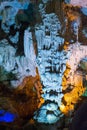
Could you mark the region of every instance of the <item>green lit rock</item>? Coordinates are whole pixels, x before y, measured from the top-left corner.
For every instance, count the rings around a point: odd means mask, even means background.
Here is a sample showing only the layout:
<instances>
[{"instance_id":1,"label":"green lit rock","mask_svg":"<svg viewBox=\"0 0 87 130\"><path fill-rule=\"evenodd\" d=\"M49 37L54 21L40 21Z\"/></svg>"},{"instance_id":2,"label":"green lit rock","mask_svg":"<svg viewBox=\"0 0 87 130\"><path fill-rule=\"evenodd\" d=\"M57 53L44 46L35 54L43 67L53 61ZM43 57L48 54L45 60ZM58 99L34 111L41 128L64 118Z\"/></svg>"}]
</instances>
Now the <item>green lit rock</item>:
<instances>
[{"instance_id":1,"label":"green lit rock","mask_svg":"<svg viewBox=\"0 0 87 130\"><path fill-rule=\"evenodd\" d=\"M87 57L85 58L84 58L81 60L79 65L82 70L87 71Z\"/></svg>"},{"instance_id":2,"label":"green lit rock","mask_svg":"<svg viewBox=\"0 0 87 130\"><path fill-rule=\"evenodd\" d=\"M5 67L0 66L0 82L13 80L17 78L16 77L14 73L13 75L12 72L8 72L3 68Z\"/></svg>"}]
</instances>

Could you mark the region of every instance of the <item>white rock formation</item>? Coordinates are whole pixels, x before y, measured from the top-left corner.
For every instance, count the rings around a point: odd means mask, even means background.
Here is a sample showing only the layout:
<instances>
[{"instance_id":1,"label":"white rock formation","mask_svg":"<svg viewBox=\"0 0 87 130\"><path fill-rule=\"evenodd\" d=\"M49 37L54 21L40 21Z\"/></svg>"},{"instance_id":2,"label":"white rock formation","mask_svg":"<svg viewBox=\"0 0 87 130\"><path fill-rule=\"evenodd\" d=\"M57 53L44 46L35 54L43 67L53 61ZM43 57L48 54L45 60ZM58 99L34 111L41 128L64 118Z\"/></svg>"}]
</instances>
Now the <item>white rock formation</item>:
<instances>
[{"instance_id":1,"label":"white rock formation","mask_svg":"<svg viewBox=\"0 0 87 130\"><path fill-rule=\"evenodd\" d=\"M0 43L0 58L1 60L0 65L4 67L7 72L9 72L13 70L15 65L15 58L14 60L16 50L11 46L8 44L7 40L2 40Z\"/></svg>"},{"instance_id":2,"label":"white rock formation","mask_svg":"<svg viewBox=\"0 0 87 130\"><path fill-rule=\"evenodd\" d=\"M36 61L36 57L33 45L32 37L32 33L28 31L30 30L28 29L26 29L24 35L24 52L25 56L19 56L14 59L16 59L16 63L14 63L18 66L13 73L16 74L17 72L17 77L19 81L20 82L16 81L13 81L11 82L14 87L16 83L17 84L19 84L15 86L18 86L24 77L29 76L30 76L30 75L34 77L36 74L36 65L37 67Z\"/></svg>"},{"instance_id":3,"label":"white rock formation","mask_svg":"<svg viewBox=\"0 0 87 130\"><path fill-rule=\"evenodd\" d=\"M11 83L13 87L17 87L22 81L24 77L28 76L32 75L30 76L35 76L36 74L36 58L33 45L32 36L28 34L31 34L31 31L30 33L27 29L25 32L27 32L27 35L24 36L24 45L27 45L23 47L26 47L25 51L24 49L25 56L18 56L16 57L15 55L16 49L11 46L8 42L9 41L5 40L0 41L0 66L3 66L6 72L7 71L9 73L11 72L16 75L17 80L15 80L11 81ZM32 40L27 39L29 38Z\"/></svg>"},{"instance_id":4,"label":"white rock formation","mask_svg":"<svg viewBox=\"0 0 87 130\"><path fill-rule=\"evenodd\" d=\"M2 28L7 34L9 31L9 26L13 24L15 24L15 17L19 9L26 9L28 7L29 1L26 1L22 3L18 2L18 0L13 0L15 1L7 1L1 2L0 7L0 14L2 15L1 19L2 18ZM7 26L4 26L3 24L5 23Z\"/></svg>"},{"instance_id":5,"label":"white rock formation","mask_svg":"<svg viewBox=\"0 0 87 130\"><path fill-rule=\"evenodd\" d=\"M61 45L63 45L64 41L64 40L62 37L58 36L58 32L61 28L61 25L57 16L53 13L51 14L44 14L43 23L42 25L38 26L38 28L36 30L36 36L38 48L38 52L37 61L39 72L41 77L41 81L43 84L43 89L44 93L42 96L45 100L45 102L41 108L36 112L35 113L34 120L35 118L38 122L49 123L49 124L54 123L59 120L62 115L59 109L57 108L60 106L62 97L63 97L62 90L62 85L61 87L62 81L63 72L65 71L66 67L66 62L68 57L68 53L65 51L61 50L61 52L59 51L58 50ZM47 35L47 30L49 33L49 35Z\"/></svg>"},{"instance_id":6,"label":"white rock formation","mask_svg":"<svg viewBox=\"0 0 87 130\"><path fill-rule=\"evenodd\" d=\"M71 71L69 71L73 74L76 70L77 69L79 64L81 60L87 56L87 46L81 45L79 44L81 43L75 43L74 45L70 45L69 50L71 50L71 54L68 60L67 61L67 62L70 66L71 67Z\"/></svg>"},{"instance_id":7,"label":"white rock formation","mask_svg":"<svg viewBox=\"0 0 87 130\"><path fill-rule=\"evenodd\" d=\"M39 49L43 48L42 42L43 42L45 35L45 31L44 26L39 26L41 27L36 27L36 29L35 33L38 46L38 50Z\"/></svg>"},{"instance_id":8,"label":"white rock formation","mask_svg":"<svg viewBox=\"0 0 87 130\"><path fill-rule=\"evenodd\" d=\"M43 88L44 94L42 95L45 100L45 102L41 108L37 111L35 113L34 119L35 119L39 122L46 123L50 123L48 124L54 123L59 120L62 115L62 114L59 109L63 95L62 92L62 77L64 72L66 68L66 61L71 66L71 70L73 74L76 69L81 59L87 56L87 48L84 46L78 45L78 43L71 45L69 50L67 51L63 50L59 51L60 45L61 47L64 43L64 39L63 38L59 36L59 32L61 29L61 24L58 18L54 13L48 14L46 14L44 9L43 4L40 4L40 10L42 14L43 21L41 25L36 26L36 30L35 31L37 43L38 53L37 60L38 68L43 86ZM16 75L18 80L15 80L11 81L12 86L16 87L20 84L25 76L29 76L30 75L35 76L36 74L36 58L33 46L32 35L32 34L28 28L26 31L25 29L24 40L24 52L25 56L21 56L15 57L15 52L17 51L6 42L8 41L1 41L4 42L0 44L0 65L3 66L6 71L11 72ZM78 31L79 23L77 26L76 23L74 27L77 27L76 33L77 37L77 43L78 41ZM17 3L18 10L20 8L21 8ZM43 1L45 4L48 0ZM74 4L76 3L71 3Z\"/></svg>"},{"instance_id":9,"label":"white rock formation","mask_svg":"<svg viewBox=\"0 0 87 130\"><path fill-rule=\"evenodd\" d=\"M17 80L15 80L11 81L11 83L13 87L17 87L22 81L24 77L28 76L32 75L30 76L35 76L36 74L36 58L34 49L33 45L32 34L29 29L29 28L25 30L24 37L24 52L25 56L15 56L16 49L11 46L8 42L9 41L5 40L0 41L0 66L3 66L6 72L7 71L8 73L11 72L16 75ZM9 28L14 22L15 24L15 16L17 13L19 9L26 9L28 5L29 1L26 1L22 3L18 2L18 0L13 0L15 1L7 1L1 2L0 8L0 12L1 11L3 12L2 17L3 15L2 20L2 26L3 30L7 33L9 32ZM17 43L19 34L18 31L14 37L10 36L9 37L10 40L15 44ZM4 26L3 22L4 23L6 23L8 27ZM5 8L6 6L10 6L9 8Z\"/></svg>"},{"instance_id":10,"label":"white rock formation","mask_svg":"<svg viewBox=\"0 0 87 130\"><path fill-rule=\"evenodd\" d=\"M26 58L27 56L27 58L32 60L32 62L35 62L36 59L35 52L33 45L32 33L30 32L30 28L29 28L25 30L24 35L24 53Z\"/></svg>"},{"instance_id":11,"label":"white rock formation","mask_svg":"<svg viewBox=\"0 0 87 130\"><path fill-rule=\"evenodd\" d=\"M87 7L87 1L85 0L70 0L70 4L71 4L75 6Z\"/></svg>"}]
</instances>

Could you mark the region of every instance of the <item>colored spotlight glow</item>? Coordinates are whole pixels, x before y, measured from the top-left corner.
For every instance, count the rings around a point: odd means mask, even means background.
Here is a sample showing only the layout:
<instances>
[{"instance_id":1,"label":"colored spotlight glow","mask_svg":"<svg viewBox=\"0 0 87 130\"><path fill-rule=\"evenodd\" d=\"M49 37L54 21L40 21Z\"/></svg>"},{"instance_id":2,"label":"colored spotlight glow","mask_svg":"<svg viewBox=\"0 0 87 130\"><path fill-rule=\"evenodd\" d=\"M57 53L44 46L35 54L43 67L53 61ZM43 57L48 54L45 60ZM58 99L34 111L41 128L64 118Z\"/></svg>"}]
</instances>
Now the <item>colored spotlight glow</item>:
<instances>
[{"instance_id":1,"label":"colored spotlight glow","mask_svg":"<svg viewBox=\"0 0 87 130\"><path fill-rule=\"evenodd\" d=\"M0 122L3 122L10 123L14 121L16 119L17 115L10 112L6 112L5 110L0 110Z\"/></svg>"}]
</instances>

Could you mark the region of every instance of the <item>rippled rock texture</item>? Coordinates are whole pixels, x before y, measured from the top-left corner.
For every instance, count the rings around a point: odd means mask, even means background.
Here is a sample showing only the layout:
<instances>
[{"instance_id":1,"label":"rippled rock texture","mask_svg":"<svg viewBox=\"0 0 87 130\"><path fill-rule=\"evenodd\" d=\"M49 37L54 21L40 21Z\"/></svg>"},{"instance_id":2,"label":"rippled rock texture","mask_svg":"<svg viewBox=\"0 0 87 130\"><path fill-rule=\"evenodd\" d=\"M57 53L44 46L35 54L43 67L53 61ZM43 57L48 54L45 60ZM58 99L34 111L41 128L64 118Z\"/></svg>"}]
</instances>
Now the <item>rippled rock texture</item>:
<instances>
[{"instance_id":1,"label":"rippled rock texture","mask_svg":"<svg viewBox=\"0 0 87 130\"><path fill-rule=\"evenodd\" d=\"M21 9L27 9L27 1L9 1L1 3L0 9L1 13L1 24L0 33L1 31L0 40L0 116L0 120L2 125L1 128L5 125L12 128L12 124L14 129L28 129L32 130L34 129L41 130L45 129L60 130L68 129L74 114L74 110L78 108L79 100L86 89L86 79L87 81L86 71L84 74L84 66L86 68L86 63L83 63L83 61L87 56L87 49L86 45L87 39L87 27L86 23L87 19L86 11L86 7L81 7L74 4L72 0L71 1L49 0L42 0L38 1L34 1L38 13L36 13L36 20L32 23L24 23L22 22L19 26L15 25L15 18L20 8ZM12 12L13 10L13 16ZM82 82L85 81L85 83Z\"/></svg>"},{"instance_id":2,"label":"rippled rock texture","mask_svg":"<svg viewBox=\"0 0 87 130\"><path fill-rule=\"evenodd\" d=\"M21 3L17 3L17 1L9 2L10 1L6 1L3 3L1 3L0 10L9 11L3 13L1 20L1 24L0 33L1 31L0 40L0 120L1 124L10 128L10 127L15 129L20 127L21 128L25 126L33 116L35 111L39 108L44 101L44 100L41 96L42 91L42 87L36 61L36 57L33 43L32 32L30 31L30 27L26 29L27 28L23 25L19 31L19 32L15 32L18 31L18 30L14 30L14 28L12 26L10 29L11 24L12 24L10 20L9 21L9 17L13 19L11 19L14 23L14 19L15 15L17 12L13 12L16 13L11 17L9 10L10 11L16 11L20 8L22 7ZM21 56L17 51L19 49L17 44L19 43L17 42L21 42L25 45L21 44L21 48L23 45L24 51ZM6 23L3 24L3 19L5 23L8 20L9 24L10 25L2 26ZM15 8L15 2L16 2L17 6ZM6 16L6 14L7 12L8 16ZM7 8L4 8L6 5ZM21 31L21 35L20 37L20 33ZM8 6L9 4L9 7L7 7ZM5 15L6 17L4 18ZM13 33L12 31L13 28ZM23 35L23 39L22 37Z\"/></svg>"},{"instance_id":3,"label":"rippled rock texture","mask_svg":"<svg viewBox=\"0 0 87 130\"><path fill-rule=\"evenodd\" d=\"M38 109L40 107L44 100L40 97L40 94L42 90L41 90L42 88L41 87L39 75L35 76L37 77L32 77L32 76L24 78L24 79L20 86L17 87L17 89L13 89L9 87L6 83L5 81L3 85L1 82L0 87L0 113L3 109L3 111L6 111L2 113L2 118L0 118L0 121L3 122L10 123L11 126L13 125L14 128L14 125L18 125L18 127L22 127L22 123L26 121L26 124L33 116L34 111ZM14 113L12 114L14 114L15 118L8 119L10 118L10 114ZM9 112L8 117L3 117L5 113L6 113ZM12 122L14 121L14 123L11 123ZM37 87L38 85L38 89Z\"/></svg>"}]
</instances>

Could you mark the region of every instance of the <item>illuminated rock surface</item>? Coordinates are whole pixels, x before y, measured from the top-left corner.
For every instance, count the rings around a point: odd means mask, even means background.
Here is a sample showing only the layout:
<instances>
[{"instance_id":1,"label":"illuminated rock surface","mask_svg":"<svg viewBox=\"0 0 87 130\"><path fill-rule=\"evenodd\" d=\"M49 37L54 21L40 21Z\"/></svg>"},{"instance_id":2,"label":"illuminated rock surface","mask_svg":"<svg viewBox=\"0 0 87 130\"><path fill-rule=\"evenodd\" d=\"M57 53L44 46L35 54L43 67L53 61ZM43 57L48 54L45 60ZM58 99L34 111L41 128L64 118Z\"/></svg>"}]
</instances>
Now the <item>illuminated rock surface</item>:
<instances>
[{"instance_id":1,"label":"illuminated rock surface","mask_svg":"<svg viewBox=\"0 0 87 130\"><path fill-rule=\"evenodd\" d=\"M80 1L82 0L71 0L70 3L71 4L75 6L87 7L87 1L86 0Z\"/></svg>"},{"instance_id":2,"label":"illuminated rock surface","mask_svg":"<svg viewBox=\"0 0 87 130\"><path fill-rule=\"evenodd\" d=\"M48 14L44 13L43 24L37 28L39 29L37 30L36 31L36 36L38 47L38 51L37 62L39 71L41 78L41 80L43 84L43 89L44 93L42 96L45 100L45 102L41 108L40 109L38 113L38 110L35 114L34 119L35 119L39 122L46 123L50 123L48 124L54 123L58 120L59 120L62 115L62 114L59 109L59 107L61 103L62 95L63 97L62 91L62 87L61 85L62 81L62 77L64 70L65 72L66 66L66 62L68 54L67 52L63 50L63 48L64 41L63 37L58 36L61 29L61 24L59 20L57 15L54 13L52 13ZM63 61L61 63L61 61L63 57ZM62 48L60 51L61 46ZM42 10L41 12L43 13Z\"/></svg>"},{"instance_id":3,"label":"illuminated rock surface","mask_svg":"<svg viewBox=\"0 0 87 130\"><path fill-rule=\"evenodd\" d=\"M10 126L8 125L12 126L13 125L13 128L16 124L18 128L19 127L22 127L22 123L24 123L26 119L26 121L25 125L33 116L34 111L38 109L44 101L41 97L40 95L41 87L39 75L37 74L36 78L31 76L24 79L22 84L16 89L11 89L9 88L5 85L0 84L0 110L1 114L0 118L0 122L5 124L6 123L11 123L9 124L7 125ZM36 85L38 85L38 89L37 90ZM13 122L15 123L12 124L12 122Z\"/></svg>"},{"instance_id":4,"label":"illuminated rock surface","mask_svg":"<svg viewBox=\"0 0 87 130\"><path fill-rule=\"evenodd\" d=\"M3 21L1 27L6 34L4 38L0 42L0 82L3 84L0 84L0 114L2 115L4 110L4 115L0 119L1 122L13 122L13 124L22 127L22 123L24 127L30 129L28 130L38 129L42 130L46 129L46 130L50 129L55 130L63 130L64 127L66 130L71 121L74 110L74 107L85 90L85 85L83 85L84 73L82 69L81 62L87 55L86 41L87 36L86 31L86 23L81 18L85 18L86 21L86 9L78 7L71 6L76 4L71 1L72 5L63 4L59 1L55 0L51 1L45 0L39 5L42 21L40 24L36 24L33 32L31 26L24 30L24 37L23 41L24 51L24 55L19 55L16 53L18 45L19 32L17 31L14 37L11 34L7 40L7 35L10 31L10 25L14 22L14 18L18 10L22 8L26 8L25 5L22 5L16 1L12 3L8 2L1 4L0 10L4 10L3 9L5 5L11 5L10 11L15 10L15 13L12 18L12 21L10 21L8 16L8 27L4 26ZM33 120L28 121L33 117L34 121L35 119L36 125ZM11 45L9 41L10 40L14 43ZM5 23L7 19L3 18ZM63 115L67 113L68 117ZM70 1L66 1L64 2L69 3ZM8 114L9 116L8 121L7 118ZM15 8L15 2L17 6ZM9 16L13 16L10 13ZM51 124L47 126L46 124ZM6 123L3 124L6 125Z\"/></svg>"},{"instance_id":5,"label":"illuminated rock surface","mask_svg":"<svg viewBox=\"0 0 87 130\"><path fill-rule=\"evenodd\" d=\"M1 25L1 28L4 30L0 30L4 35L0 42L0 108L1 112L0 121L2 124L7 125L9 125L5 123L10 123L9 126L11 125L11 127L17 125L17 127L22 127L22 123L26 124L33 116L34 112L41 106L44 101L42 97L41 99L42 86L40 82L40 79L38 71L36 62L36 58L33 45L32 34L29 29L26 29L24 33L24 55L21 56L16 54L17 49L9 44L10 36L7 40L7 37L3 37L9 34L6 31L6 26L4 29ZM12 8L13 10L15 6L14 3L12 3L6 2L2 4L3 8L5 3L7 7L9 4L13 4L13 8ZM12 43L17 45L17 42L16 37L12 37L14 41L15 39L16 41L16 43ZM8 30L9 31L10 24L12 24L11 21L9 21ZM20 8L18 4L18 2L16 7L19 9ZM9 12L8 15L10 16ZM26 119L26 123L23 122L25 122Z\"/></svg>"}]
</instances>

